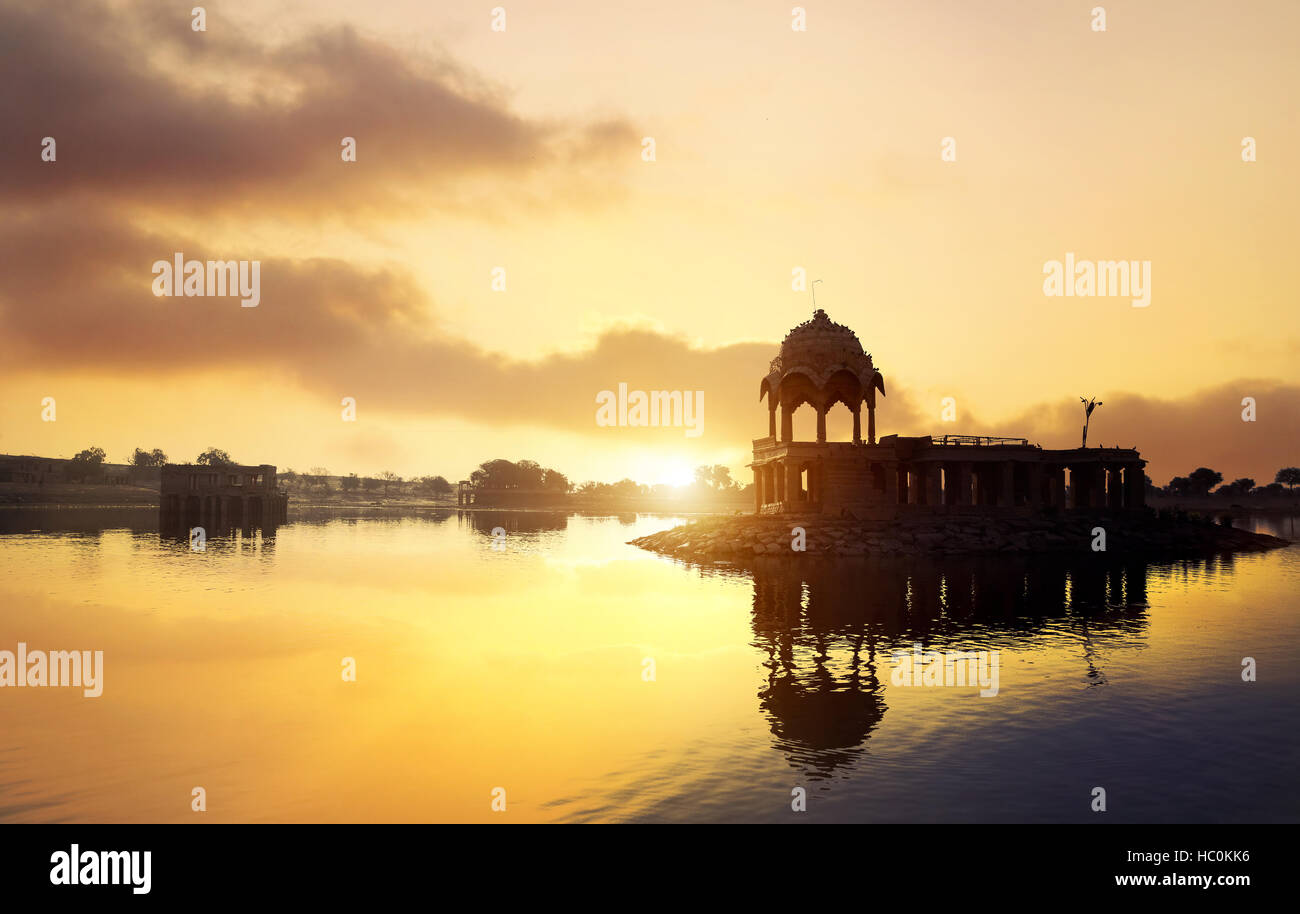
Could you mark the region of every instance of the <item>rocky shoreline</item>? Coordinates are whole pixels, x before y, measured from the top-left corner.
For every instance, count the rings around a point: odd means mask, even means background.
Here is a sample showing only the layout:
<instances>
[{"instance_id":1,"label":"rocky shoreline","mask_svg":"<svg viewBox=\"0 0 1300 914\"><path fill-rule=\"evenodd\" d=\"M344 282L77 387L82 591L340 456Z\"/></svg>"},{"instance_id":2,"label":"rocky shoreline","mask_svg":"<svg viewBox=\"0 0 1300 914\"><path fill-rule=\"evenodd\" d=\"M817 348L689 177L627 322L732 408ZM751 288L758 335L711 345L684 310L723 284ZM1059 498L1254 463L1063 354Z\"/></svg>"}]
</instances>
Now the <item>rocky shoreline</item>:
<instances>
[{"instance_id":1,"label":"rocky shoreline","mask_svg":"<svg viewBox=\"0 0 1300 914\"><path fill-rule=\"evenodd\" d=\"M1267 550L1288 545L1290 541L1215 523L1208 517L1150 510L1141 512L1066 512L1049 515L902 514L892 519L860 520L809 514L711 516L630 541L632 545L683 560L700 563L727 562L742 564L756 557L862 556L873 555L1028 553L1102 553L1097 527L1104 531L1105 554L1167 556Z\"/></svg>"}]
</instances>

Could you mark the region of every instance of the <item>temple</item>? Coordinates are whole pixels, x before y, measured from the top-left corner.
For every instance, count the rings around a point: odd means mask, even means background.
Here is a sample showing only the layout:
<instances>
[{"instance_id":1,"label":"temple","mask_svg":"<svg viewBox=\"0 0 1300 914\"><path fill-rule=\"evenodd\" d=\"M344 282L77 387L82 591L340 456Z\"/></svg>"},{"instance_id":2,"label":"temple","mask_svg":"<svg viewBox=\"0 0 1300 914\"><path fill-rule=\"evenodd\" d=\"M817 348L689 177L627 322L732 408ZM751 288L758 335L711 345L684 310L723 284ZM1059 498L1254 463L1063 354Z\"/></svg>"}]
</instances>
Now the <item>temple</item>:
<instances>
[{"instance_id":1,"label":"temple","mask_svg":"<svg viewBox=\"0 0 1300 914\"><path fill-rule=\"evenodd\" d=\"M1024 439L957 435L906 437L876 435L877 395L885 397L885 380L851 329L831 321L820 308L811 319L790 330L760 385L760 403L766 396L769 416L767 437L753 440L755 510L762 514L793 513L888 517L905 510L963 513L1002 512L1027 513L1049 509L1133 509L1145 506L1145 463L1135 449L1108 448L1045 449ZM827 442L826 415L835 403L843 403L853 416L852 441ZM806 403L817 412L816 441L794 441L793 413ZM860 413L867 410L867 435L863 441ZM777 411L781 413L778 439Z\"/></svg>"}]
</instances>

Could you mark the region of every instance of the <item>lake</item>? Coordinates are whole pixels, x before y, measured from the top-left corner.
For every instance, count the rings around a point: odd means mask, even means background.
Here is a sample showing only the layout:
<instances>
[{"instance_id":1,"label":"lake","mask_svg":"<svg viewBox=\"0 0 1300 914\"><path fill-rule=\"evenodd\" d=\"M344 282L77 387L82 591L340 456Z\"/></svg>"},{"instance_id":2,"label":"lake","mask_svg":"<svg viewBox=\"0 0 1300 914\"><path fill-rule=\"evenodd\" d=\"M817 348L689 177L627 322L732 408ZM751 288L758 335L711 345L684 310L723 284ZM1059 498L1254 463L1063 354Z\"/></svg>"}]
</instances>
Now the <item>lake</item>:
<instances>
[{"instance_id":1,"label":"lake","mask_svg":"<svg viewBox=\"0 0 1300 914\"><path fill-rule=\"evenodd\" d=\"M201 553L159 533L155 510L98 509L0 510L0 650L103 650L103 695L88 699L76 688L0 688L0 821L147 822L631 821L1060 822L1294 822L1300 815L1294 772L1300 752L1300 548L1177 562L1083 556L1076 562L1026 557L860 559L792 565L773 558L750 570L684 565L625 544L682 521L672 516L585 516L538 512L297 512L274 532L212 536ZM978 687L898 684L895 651L997 651L998 694L982 697ZM1242 520L1253 529L1296 538L1295 517ZM1090 810L1095 786L1106 789L1106 813ZM794 788L806 790L807 812L790 810ZM206 812L191 811L193 788L206 791ZM1255 658L1257 682L1241 679L1246 657ZM492 811L494 789L504 788L506 811ZM355 665L356 681L344 681L345 657Z\"/></svg>"}]
</instances>

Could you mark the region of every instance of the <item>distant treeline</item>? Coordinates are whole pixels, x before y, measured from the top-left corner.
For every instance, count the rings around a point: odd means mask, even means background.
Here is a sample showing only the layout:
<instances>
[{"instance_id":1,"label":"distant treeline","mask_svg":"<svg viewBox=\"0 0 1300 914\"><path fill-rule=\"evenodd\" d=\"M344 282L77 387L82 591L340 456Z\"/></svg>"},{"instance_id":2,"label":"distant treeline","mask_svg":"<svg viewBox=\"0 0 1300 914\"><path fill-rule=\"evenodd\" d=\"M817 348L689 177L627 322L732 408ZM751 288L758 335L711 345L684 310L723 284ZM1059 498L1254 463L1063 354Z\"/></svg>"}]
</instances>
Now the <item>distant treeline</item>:
<instances>
[{"instance_id":1,"label":"distant treeline","mask_svg":"<svg viewBox=\"0 0 1300 914\"><path fill-rule=\"evenodd\" d=\"M1151 486L1155 493L1176 498L1216 497L1235 498L1268 498L1294 494L1295 485L1300 484L1300 467L1279 468L1272 483L1258 486L1253 478L1243 477L1223 484L1223 475L1218 471L1205 467L1200 467L1185 476L1176 476L1164 487Z\"/></svg>"}]
</instances>

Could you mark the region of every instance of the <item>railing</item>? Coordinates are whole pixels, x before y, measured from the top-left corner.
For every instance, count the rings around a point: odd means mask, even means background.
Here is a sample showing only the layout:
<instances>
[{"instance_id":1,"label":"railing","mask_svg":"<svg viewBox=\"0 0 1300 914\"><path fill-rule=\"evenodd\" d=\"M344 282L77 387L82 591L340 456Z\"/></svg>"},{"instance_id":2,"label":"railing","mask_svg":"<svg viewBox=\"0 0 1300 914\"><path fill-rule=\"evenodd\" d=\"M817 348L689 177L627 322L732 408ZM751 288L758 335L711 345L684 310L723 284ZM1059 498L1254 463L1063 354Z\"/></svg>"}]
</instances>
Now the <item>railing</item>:
<instances>
[{"instance_id":1,"label":"railing","mask_svg":"<svg viewBox=\"0 0 1300 914\"><path fill-rule=\"evenodd\" d=\"M932 443L936 445L963 445L984 446L1007 445L1028 445L1028 439L1024 438L996 437L990 436L945 435L940 438L932 439Z\"/></svg>"}]
</instances>

